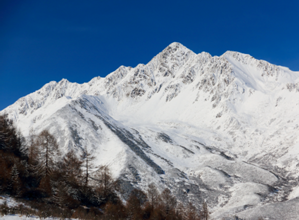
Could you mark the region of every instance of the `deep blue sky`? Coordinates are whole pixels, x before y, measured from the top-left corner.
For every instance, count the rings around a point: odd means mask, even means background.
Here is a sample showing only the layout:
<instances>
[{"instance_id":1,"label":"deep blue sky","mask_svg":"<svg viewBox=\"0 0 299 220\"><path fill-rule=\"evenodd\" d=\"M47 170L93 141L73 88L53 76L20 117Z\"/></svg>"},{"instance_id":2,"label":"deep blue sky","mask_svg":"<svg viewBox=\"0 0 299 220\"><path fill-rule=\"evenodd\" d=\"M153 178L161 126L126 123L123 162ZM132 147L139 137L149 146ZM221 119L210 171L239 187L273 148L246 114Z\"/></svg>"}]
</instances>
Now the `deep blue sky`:
<instances>
[{"instance_id":1,"label":"deep blue sky","mask_svg":"<svg viewBox=\"0 0 299 220\"><path fill-rule=\"evenodd\" d=\"M53 80L58 81L65 78L72 82L80 83L87 82L95 76L105 76L122 65L135 67L138 63L146 63L168 45L173 42L179 42L197 53L205 51L215 55L220 55L229 50L247 53L259 59L263 59L275 64L286 66L293 70L299 71L299 1L258 0L244 1L219 0L191 1L183 0L161 1L153 0L149 1L113 0L52 0L48 1L12 0L0 0L0 110L15 102L19 98L37 90L46 83Z\"/></svg>"}]
</instances>

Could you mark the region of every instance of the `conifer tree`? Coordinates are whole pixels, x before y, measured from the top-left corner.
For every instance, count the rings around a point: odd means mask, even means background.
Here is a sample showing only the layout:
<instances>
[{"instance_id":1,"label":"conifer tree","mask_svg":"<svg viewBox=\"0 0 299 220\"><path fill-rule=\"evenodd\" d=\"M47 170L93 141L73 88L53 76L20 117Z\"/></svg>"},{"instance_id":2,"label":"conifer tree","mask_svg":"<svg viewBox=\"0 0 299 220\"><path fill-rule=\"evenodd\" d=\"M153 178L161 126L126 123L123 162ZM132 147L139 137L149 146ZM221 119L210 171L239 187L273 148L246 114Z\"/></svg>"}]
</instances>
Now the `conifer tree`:
<instances>
[{"instance_id":1,"label":"conifer tree","mask_svg":"<svg viewBox=\"0 0 299 220\"><path fill-rule=\"evenodd\" d=\"M17 196L19 196L21 192L21 182L19 177L19 173L17 167L17 166L15 163L13 167L12 166L11 177L11 189L13 194Z\"/></svg>"},{"instance_id":2,"label":"conifer tree","mask_svg":"<svg viewBox=\"0 0 299 220\"><path fill-rule=\"evenodd\" d=\"M94 168L93 161L95 158L87 148L86 146L85 146L82 153L81 158L81 159L83 162L83 169L84 173L83 178L84 186L87 187L89 182L90 174Z\"/></svg>"},{"instance_id":3,"label":"conifer tree","mask_svg":"<svg viewBox=\"0 0 299 220\"><path fill-rule=\"evenodd\" d=\"M37 137L33 132L33 130L30 130L29 135L29 137L27 139L28 152L27 150L28 158L28 163L31 164L36 164L38 162L39 150L37 141Z\"/></svg>"},{"instance_id":4,"label":"conifer tree","mask_svg":"<svg viewBox=\"0 0 299 220\"><path fill-rule=\"evenodd\" d=\"M59 154L59 152L58 145L54 136L50 134L47 130L44 130L37 136L34 145L38 149L39 153L38 158L38 167L39 169L37 171L41 178L39 186L39 189L43 191L47 196L51 196L52 191L51 180L51 176L52 172L55 168L55 163Z\"/></svg>"},{"instance_id":5,"label":"conifer tree","mask_svg":"<svg viewBox=\"0 0 299 220\"><path fill-rule=\"evenodd\" d=\"M112 200L116 197L115 194L115 193L118 189L118 181L115 181L112 177L109 169L108 166L101 166L97 171L95 177L96 182L97 180L97 191L99 196L100 202L104 202L105 203Z\"/></svg>"},{"instance_id":6,"label":"conifer tree","mask_svg":"<svg viewBox=\"0 0 299 220\"><path fill-rule=\"evenodd\" d=\"M7 149L9 143L12 123L12 121L7 118L7 115L0 115L0 149L3 150Z\"/></svg>"},{"instance_id":7,"label":"conifer tree","mask_svg":"<svg viewBox=\"0 0 299 220\"><path fill-rule=\"evenodd\" d=\"M174 214L175 209L177 204L176 198L172 195L170 190L167 188L161 193L161 197L163 205L164 216L168 219L170 218L171 219L173 214Z\"/></svg>"},{"instance_id":8,"label":"conifer tree","mask_svg":"<svg viewBox=\"0 0 299 220\"><path fill-rule=\"evenodd\" d=\"M188 218L188 210L186 210L186 209L182 203L178 203L176 209L176 219L190 220Z\"/></svg>"},{"instance_id":9,"label":"conifer tree","mask_svg":"<svg viewBox=\"0 0 299 220\"><path fill-rule=\"evenodd\" d=\"M64 172L66 181L69 182L77 183L80 178L81 178L82 174L82 170L83 161L79 160L75 154L73 150L70 150L63 158L61 166L61 170Z\"/></svg>"},{"instance_id":10,"label":"conifer tree","mask_svg":"<svg viewBox=\"0 0 299 220\"><path fill-rule=\"evenodd\" d=\"M38 147L40 152L39 153L39 159L42 170L42 175L46 177L50 177L51 171L54 167L55 163L55 157L57 158L59 155L59 151L57 142L54 136L50 134L47 130L43 130L39 135L36 140L36 144Z\"/></svg>"},{"instance_id":11,"label":"conifer tree","mask_svg":"<svg viewBox=\"0 0 299 220\"><path fill-rule=\"evenodd\" d=\"M137 220L141 219L142 215L142 206L145 202L147 199L146 194L142 191L138 189L134 189L131 193L128 200L127 199L127 204L126 206L128 211L129 219L133 220Z\"/></svg>"},{"instance_id":12,"label":"conifer tree","mask_svg":"<svg viewBox=\"0 0 299 220\"><path fill-rule=\"evenodd\" d=\"M209 215L207 203L205 202L203 202L201 216L203 220L208 220L209 219Z\"/></svg>"},{"instance_id":13,"label":"conifer tree","mask_svg":"<svg viewBox=\"0 0 299 220\"><path fill-rule=\"evenodd\" d=\"M159 201L158 202L159 198L159 193L154 183L152 183L148 185L147 195L152 212L154 210L156 205L158 205Z\"/></svg>"},{"instance_id":14,"label":"conifer tree","mask_svg":"<svg viewBox=\"0 0 299 220\"><path fill-rule=\"evenodd\" d=\"M29 175L31 179L31 181L35 182L37 182L33 180L37 180L39 179L44 175L44 171L43 166L42 167L39 160L40 158L40 152L41 152L40 148L38 144L39 144L37 140L38 135L34 135L32 131L30 131L30 133L27 144L28 146L28 164L27 168L29 172Z\"/></svg>"},{"instance_id":15,"label":"conifer tree","mask_svg":"<svg viewBox=\"0 0 299 220\"><path fill-rule=\"evenodd\" d=\"M12 120L8 119L7 115L0 115L0 150L4 150L4 151L13 153L15 156L22 159L26 159L26 154L25 149L26 151L24 139L21 134L21 133L17 131L14 125Z\"/></svg>"},{"instance_id":16,"label":"conifer tree","mask_svg":"<svg viewBox=\"0 0 299 220\"><path fill-rule=\"evenodd\" d=\"M82 161L78 159L73 150L70 150L63 158L60 162L58 166L59 170L56 174L56 179L58 180L54 185L56 198L58 198L59 196L60 203L67 203L66 205L69 207L74 207L79 204L77 204L78 200L80 200L80 181L82 177Z\"/></svg>"},{"instance_id":17,"label":"conifer tree","mask_svg":"<svg viewBox=\"0 0 299 220\"><path fill-rule=\"evenodd\" d=\"M200 218L198 214L195 206L190 202L189 202L186 208L186 219L189 220L200 220Z\"/></svg>"},{"instance_id":18,"label":"conifer tree","mask_svg":"<svg viewBox=\"0 0 299 220\"><path fill-rule=\"evenodd\" d=\"M112 220L121 219L127 220L127 210L126 208L121 201L120 199L116 204L114 204L110 202L107 203L105 207L105 213L104 211L105 218L102 219Z\"/></svg>"}]
</instances>

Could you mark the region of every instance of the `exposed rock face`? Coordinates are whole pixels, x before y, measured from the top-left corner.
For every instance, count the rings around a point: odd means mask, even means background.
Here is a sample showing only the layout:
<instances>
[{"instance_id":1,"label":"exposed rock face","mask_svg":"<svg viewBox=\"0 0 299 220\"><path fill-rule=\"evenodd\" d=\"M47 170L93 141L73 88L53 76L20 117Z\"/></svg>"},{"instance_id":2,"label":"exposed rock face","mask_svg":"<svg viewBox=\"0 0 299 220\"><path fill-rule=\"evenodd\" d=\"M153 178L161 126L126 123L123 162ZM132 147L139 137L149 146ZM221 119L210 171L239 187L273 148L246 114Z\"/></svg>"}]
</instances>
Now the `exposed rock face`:
<instances>
[{"instance_id":1,"label":"exposed rock face","mask_svg":"<svg viewBox=\"0 0 299 220\"><path fill-rule=\"evenodd\" d=\"M269 217L273 219L281 219L278 215L270 214L276 207L281 213L289 212L297 213L299 192L297 179L299 171L299 72L293 72L284 67L276 66L265 61L257 60L249 55L229 51L219 57L203 52L197 55L179 43L172 43L146 65L141 64L134 68L122 66L104 78L97 77L84 84L71 83L64 79L59 82L50 82L39 90L22 98L4 110L16 123L26 137L31 129L37 132L47 128L57 138L62 150L76 149L79 155L81 148L87 145L98 159L96 163L109 165L114 176L121 179L122 187L129 192L135 187L146 189L148 183L153 182L161 189L168 187L183 202L190 201L199 206L206 199L214 218L238 216L243 217L247 215L253 219L258 216Z\"/></svg>"}]
</instances>

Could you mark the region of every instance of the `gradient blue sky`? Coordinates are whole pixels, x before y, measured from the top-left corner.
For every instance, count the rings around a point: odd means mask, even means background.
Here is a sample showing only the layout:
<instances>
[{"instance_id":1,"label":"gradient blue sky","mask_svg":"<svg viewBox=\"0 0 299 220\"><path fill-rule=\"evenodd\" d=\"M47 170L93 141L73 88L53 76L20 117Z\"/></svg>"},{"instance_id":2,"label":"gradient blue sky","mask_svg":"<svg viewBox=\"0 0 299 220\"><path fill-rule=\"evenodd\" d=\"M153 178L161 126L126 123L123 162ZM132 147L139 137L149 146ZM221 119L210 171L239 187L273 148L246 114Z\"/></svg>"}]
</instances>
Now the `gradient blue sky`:
<instances>
[{"instance_id":1,"label":"gradient blue sky","mask_svg":"<svg viewBox=\"0 0 299 220\"><path fill-rule=\"evenodd\" d=\"M168 45L173 42L179 42L197 53L205 51L213 55L220 55L229 50L237 51L250 54L256 58L266 60L272 63L288 67L292 70L299 71L299 1L258 0L244 1L217 0L211 1L153 0L149 1L115 0L53 0L49 1L11 0L0 0L0 110L15 102L19 98L37 90L46 83L53 80L58 81L65 78L72 82L84 83L96 76L105 76L122 65L135 67L138 63L146 63Z\"/></svg>"}]
</instances>

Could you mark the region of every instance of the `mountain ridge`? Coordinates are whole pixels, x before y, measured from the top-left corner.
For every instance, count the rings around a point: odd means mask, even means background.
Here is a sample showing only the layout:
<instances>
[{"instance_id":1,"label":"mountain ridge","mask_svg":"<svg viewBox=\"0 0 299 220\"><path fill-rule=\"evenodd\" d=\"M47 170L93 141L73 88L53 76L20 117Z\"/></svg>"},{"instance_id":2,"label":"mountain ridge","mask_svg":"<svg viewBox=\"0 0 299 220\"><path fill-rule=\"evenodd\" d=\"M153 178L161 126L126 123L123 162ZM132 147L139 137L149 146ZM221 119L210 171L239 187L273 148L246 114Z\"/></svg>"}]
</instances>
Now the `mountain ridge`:
<instances>
[{"instance_id":1,"label":"mountain ridge","mask_svg":"<svg viewBox=\"0 0 299 220\"><path fill-rule=\"evenodd\" d=\"M299 196L296 186L299 167L299 139L299 115L296 111L296 107L299 103L299 72L294 72L284 67L277 66L241 53L229 51L220 56L213 56L205 52L196 54L176 41L171 44L146 64L140 64L133 68L121 66L104 78L96 77L83 84L71 83L66 78L58 82L52 81L45 85L39 90L20 99L0 113L7 113L24 135L28 136L30 130L38 133L46 128L56 137L61 148L65 152L73 148L79 153L83 146L87 146L97 158L97 163L110 165L114 177L121 179L126 190L137 188L146 189L149 182L154 182L161 189L168 187L177 198L184 203L191 201L199 204L206 199L215 217L225 214L239 213L242 217L242 212L250 206L255 216L258 205L279 203ZM277 193L272 193L271 187L278 189Z\"/></svg>"},{"instance_id":2,"label":"mountain ridge","mask_svg":"<svg viewBox=\"0 0 299 220\"><path fill-rule=\"evenodd\" d=\"M124 71L129 71L136 68L140 68L140 66L145 67L143 66L151 65L152 63L156 58L157 57L162 55L164 51L166 51L175 46L178 46L183 48L188 51L193 53L193 55L197 55L179 43L175 42L174 42L167 47L150 61L146 64L138 64L135 68L129 67L121 66L116 70L109 74L104 78L100 77L95 77L88 82L81 84L74 83L72 84L83 85L88 84L90 85L95 81L106 79L106 84L109 84L110 81L113 81L114 84L116 84L115 80L110 79L112 78L116 79L114 78L122 79L124 76ZM205 52L204 52L197 54L200 58L203 54L205 59L207 57L211 59L216 58L214 59L220 58L224 58L230 55L240 60L241 56L243 61L245 60L244 55L248 60L248 58L255 61L259 61L259 65L260 63L261 65L266 63L271 68L275 67L276 70L280 68L281 68L281 66L276 66L265 61L261 60L257 60L250 56L250 55L237 52L233 51L228 51L219 57L217 56L212 57L209 53ZM66 79L62 79L62 80L58 82L54 81L49 82L49 83L45 84L46 87L48 85L53 86L55 84L59 84L60 82L60 85L66 82L71 83ZM111 77L115 75L115 73L118 77ZM266 70L268 69L266 66ZM31 93L32 94L35 92Z\"/></svg>"}]
</instances>

